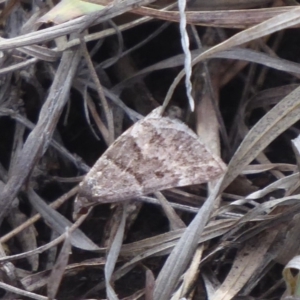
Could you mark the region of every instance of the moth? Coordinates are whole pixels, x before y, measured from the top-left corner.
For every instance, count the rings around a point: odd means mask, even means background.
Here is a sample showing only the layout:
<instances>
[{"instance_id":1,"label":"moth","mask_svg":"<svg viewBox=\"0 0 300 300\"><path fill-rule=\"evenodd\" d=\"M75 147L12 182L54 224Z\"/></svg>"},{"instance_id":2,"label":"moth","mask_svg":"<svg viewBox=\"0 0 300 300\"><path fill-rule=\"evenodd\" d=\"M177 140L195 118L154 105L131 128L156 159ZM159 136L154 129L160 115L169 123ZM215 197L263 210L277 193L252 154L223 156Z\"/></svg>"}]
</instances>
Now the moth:
<instances>
[{"instance_id":1,"label":"moth","mask_svg":"<svg viewBox=\"0 0 300 300\"><path fill-rule=\"evenodd\" d=\"M196 134L185 124L178 119L161 116L162 108L158 107L147 116L136 123L121 135L106 151L98 160L88 173L80 184L79 192L74 204L74 217L85 211L88 207L103 203L110 203L128 199L166 189L198 184L210 181L219 177L225 172L226 167L221 159L209 151Z\"/></svg>"}]
</instances>

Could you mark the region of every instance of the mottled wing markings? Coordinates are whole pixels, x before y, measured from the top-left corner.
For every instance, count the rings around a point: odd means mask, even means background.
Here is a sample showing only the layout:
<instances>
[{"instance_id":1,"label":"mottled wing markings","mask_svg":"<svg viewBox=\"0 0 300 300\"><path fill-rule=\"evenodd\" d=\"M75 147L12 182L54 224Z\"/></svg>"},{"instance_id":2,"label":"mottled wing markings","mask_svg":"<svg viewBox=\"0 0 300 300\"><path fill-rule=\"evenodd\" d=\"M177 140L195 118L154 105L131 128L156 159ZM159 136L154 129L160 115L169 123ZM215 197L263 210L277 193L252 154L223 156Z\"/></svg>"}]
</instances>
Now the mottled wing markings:
<instances>
[{"instance_id":1,"label":"mottled wing markings","mask_svg":"<svg viewBox=\"0 0 300 300\"><path fill-rule=\"evenodd\" d=\"M136 123L118 138L97 161L80 185L80 190L75 203L74 213L78 213L82 208L102 203L124 200L157 191L169 188L203 183L219 177L227 169L221 159L211 153L201 141L196 134L183 123L176 119L171 119L167 117L160 117L159 112L161 108L158 108L142 120Z\"/></svg>"}]
</instances>

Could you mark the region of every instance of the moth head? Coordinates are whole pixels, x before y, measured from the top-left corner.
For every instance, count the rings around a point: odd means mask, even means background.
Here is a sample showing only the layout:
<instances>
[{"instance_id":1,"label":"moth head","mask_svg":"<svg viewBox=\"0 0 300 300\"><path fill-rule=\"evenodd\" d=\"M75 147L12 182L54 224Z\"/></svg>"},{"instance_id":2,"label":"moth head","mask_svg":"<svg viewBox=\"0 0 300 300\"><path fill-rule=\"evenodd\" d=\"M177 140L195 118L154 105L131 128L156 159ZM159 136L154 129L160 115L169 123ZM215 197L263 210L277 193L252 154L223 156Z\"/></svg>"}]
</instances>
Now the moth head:
<instances>
[{"instance_id":1,"label":"moth head","mask_svg":"<svg viewBox=\"0 0 300 300\"><path fill-rule=\"evenodd\" d=\"M73 216L72 214L73 220L77 220L80 216L87 213L91 204L86 197L78 195L75 200L74 205Z\"/></svg>"}]
</instances>

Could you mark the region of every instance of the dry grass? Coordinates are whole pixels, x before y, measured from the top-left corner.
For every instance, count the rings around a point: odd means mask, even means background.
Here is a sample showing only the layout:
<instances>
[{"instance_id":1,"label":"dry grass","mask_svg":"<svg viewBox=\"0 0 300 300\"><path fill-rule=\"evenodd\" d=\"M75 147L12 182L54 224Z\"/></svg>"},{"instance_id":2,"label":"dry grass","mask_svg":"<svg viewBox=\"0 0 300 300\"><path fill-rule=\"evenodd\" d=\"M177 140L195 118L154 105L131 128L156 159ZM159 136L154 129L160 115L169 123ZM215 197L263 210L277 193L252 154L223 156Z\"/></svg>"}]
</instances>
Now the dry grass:
<instances>
[{"instance_id":1,"label":"dry grass","mask_svg":"<svg viewBox=\"0 0 300 300\"><path fill-rule=\"evenodd\" d=\"M233 299L300 299L298 282L300 225L299 183L300 151L299 141L300 97L299 31L300 9L296 1L218 1L193 1L186 13L192 60L192 95L196 110L191 113L185 87L184 53L181 46L179 26L180 17L173 4L143 0L128 0L111 4L101 1L107 8L82 16L72 15L73 11L59 15L45 15L50 8L11 0L0 16L3 28L0 64L0 223L1 299L145 299L149 300L190 299L228 300ZM75 223L72 219L74 199L78 191L78 184L105 150L130 126L160 105L173 108L197 134L213 155L220 156L228 167L223 177L207 184L172 189L139 197L129 202L98 205L87 215L83 215ZM42 24L36 20L54 20L57 24Z\"/></svg>"}]
</instances>

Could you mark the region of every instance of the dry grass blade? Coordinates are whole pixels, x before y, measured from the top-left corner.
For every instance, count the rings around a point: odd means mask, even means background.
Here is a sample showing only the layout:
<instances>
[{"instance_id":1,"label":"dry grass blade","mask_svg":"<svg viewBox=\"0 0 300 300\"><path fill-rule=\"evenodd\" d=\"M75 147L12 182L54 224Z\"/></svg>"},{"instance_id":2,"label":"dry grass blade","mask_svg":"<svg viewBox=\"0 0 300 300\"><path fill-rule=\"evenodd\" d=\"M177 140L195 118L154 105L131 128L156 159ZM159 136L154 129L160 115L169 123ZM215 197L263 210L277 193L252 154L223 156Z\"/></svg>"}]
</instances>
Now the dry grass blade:
<instances>
[{"instance_id":1,"label":"dry grass blade","mask_svg":"<svg viewBox=\"0 0 300 300\"><path fill-rule=\"evenodd\" d=\"M55 264L52 269L51 274L50 274L47 286L47 292L48 298L49 300L53 300L55 297L57 293L67 265L71 249L70 237L70 233L67 228L66 233L66 237L63 244L62 248Z\"/></svg>"},{"instance_id":2,"label":"dry grass blade","mask_svg":"<svg viewBox=\"0 0 300 300\"><path fill-rule=\"evenodd\" d=\"M155 1L153 0L129 0L127 1L118 3L115 5L109 6L98 12L87 15L65 23L31 33L22 35L18 37L7 40L2 39L0 45L0 50L15 48L24 46L28 46L36 43L48 41L58 37L72 33L79 32L87 28L92 24L94 25L108 20L114 17L129 11L134 7L138 5L147 5Z\"/></svg>"},{"instance_id":3,"label":"dry grass blade","mask_svg":"<svg viewBox=\"0 0 300 300\"><path fill-rule=\"evenodd\" d=\"M192 64L194 64L210 57L212 54L229 49L233 47L238 46L258 38L263 37L270 34L283 29L299 24L300 8L298 6L292 10L279 15L272 18L257 25L243 31L237 34L220 44L208 50L195 59Z\"/></svg>"},{"instance_id":4,"label":"dry grass blade","mask_svg":"<svg viewBox=\"0 0 300 300\"><path fill-rule=\"evenodd\" d=\"M299 254L299 245L298 241L299 237L300 224L299 219L300 221L300 214L295 213L297 214L292 215L289 221L285 223L285 227L281 226L281 233L284 237L284 239L281 239L282 243L278 249L276 253L275 261L283 265L287 264L289 260L291 260L294 256ZM286 231L288 234L285 235Z\"/></svg>"},{"instance_id":5,"label":"dry grass blade","mask_svg":"<svg viewBox=\"0 0 300 300\"><path fill-rule=\"evenodd\" d=\"M164 266L160 272L158 277L154 294L154 298L157 300L164 300L169 299L173 291L175 285L180 277L187 266L195 251L198 243L197 237L201 235L213 209L214 203L218 195L222 180L220 180L209 197L203 205L178 242L170 255L167 260Z\"/></svg>"},{"instance_id":6,"label":"dry grass blade","mask_svg":"<svg viewBox=\"0 0 300 300\"><path fill-rule=\"evenodd\" d=\"M296 136L298 137L292 140L292 142L293 151L294 151L297 163L298 170L300 170L300 136Z\"/></svg>"},{"instance_id":7,"label":"dry grass blade","mask_svg":"<svg viewBox=\"0 0 300 300\"><path fill-rule=\"evenodd\" d=\"M3 243L7 242L10 239L15 235L19 233L33 224L41 218L41 216L40 214L36 214L25 222L7 234L1 237L0 242ZM78 187L76 187L72 189L67 193L58 199L50 205L53 208L57 208L61 205L68 199L73 196L78 192Z\"/></svg>"},{"instance_id":8,"label":"dry grass blade","mask_svg":"<svg viewBox=\"0 0 300 300\"><path fill-rule=\"evenodd\" d=\"M249 132L232 158L228 166L227 174L224 178L222 186L223 189L228 186L237 175L241 173L242 169L249 164L252 160L256 158L258 154L264 150L267 145L293 124L299 120L300 116L300 88L297 88L283 99L273 108L258 122L255 125Z\"/></svg>"},{"instance_id":9,"label":"dry grass blade","mask_svg":"<svg viewBox=\"0 0 300 300\"><path fill-rule=\"evenodd\" d=\"M272 231L268 235L248 241L246 245L240 250L235 259L228 275L225 280L219 288L212 297L211 300L230 300L242 289L249 279L261 266L266 264L270 262L271 257L266 255L268 251L275 239L278 231Z\"/></svg>"},{"instance_id":10,"label":"dry grass blade","mask_svg":"<svg viewBox=\"0 0 300 300\"><path fill-rule=\"evenodd\" d=\"M294 62L279 58L270 56L264 53L249 49L237 48L224 51L212 54L211 58L220 58L240 60L261 64L268 67L287 72L292 73L300 74L300 65ZM138 80L150 73L156 71L175 67L183 65L184 56L180 54L157 63L139 71L131 77L120 83L113 88L116 92L120 93L123 88L135 83ZM191 50L192 57L195 58L205 52L203 49Z\"/></svg>"},{"instance_id":11,"label":"dry grass blade","mask_svg":"<svg viewBox=\"0 0 300 300\"><path fill-rule=\"evenodd\" d=\"M173 231L167 233L143 240L129 244L122 245L121 254L122 256L131 257L135 257L134 259L141 259L137 256L144 257L149 256L159 252L164 251L169 253L176 244L178 240L182 235L184 231L183 229L179 230ZM198 240L198 244L207 241L208 241L216 237L221 236L236 224L236 220L222 220L211 222L207 225L202 235ZM151 255L146 251L151 250Z\"/></svg>"},{"instance_id":12,"label":"dry grass blade","mask_svg":"<svg viewBox=\"0 0 300 300\"><path fill-rule=\"evenodd\" d=\"M295 173L297 174L290 175L280 179L272 183L264 188L259 190L259 191L249 194L246 198L247 199L257 199L261 198L270 193L276 190L281 189L287 190L296 184L299 180L299 173Z\"/></svg>"},{"instance_id":13,"label":"dry grass blade","mask_svg":"<svg viewBox=\"0 0 300 300\"><path fill-rule=\"evenodd\" d=\"M190 265L188 269L183 276L183 281L180 287L172 297L171 300L179 300L183 298L183 296L192 294L191 290L194 290L193 286L195 283L196 278L198 277L199 271L199 265L201 261L203 253L204 247L204 245L200 245L197 249Z\"/></svg>"},{"instance_id":14,"label":"dry grass blade","mask_svg":"<svg viewBox=\"0 0 300 300\"><path fill-rule=\"evenodd\" d=\"M186 13L187 23L190 24L206 26L224 27L235 28L247 28L258 24L278 15L283 13L288 12L298 7L296 6L290 6L288 7L277 7L261 9L243 10L202 11L187 11ZM134 13L151 17L153 17L168 21L179 22L179 13L175 11L164 11L151 8L142 7L138 9L134 10Z\"/></svg>"},{"instance_id":15,"label":"dry grass blade","mask_svg":"<svg viewBox=\"0 0 300 300\"><path fill-rule=\"evenodd\" d=\"M172 231L177 229L184 228L186 227L184 223L176 213L162 193L158 192L156 192L155 195L156 196L164 211L169 221L170 225L170 227Z\"/></svg>"},{"instance_id":16,"label":"dry grass blade","mask_svg":"<svg viewBox=\"0 0 300 300\"><path fill-rule=\"evenodd\" d=\"M55 246L64 241L66 234L65 232L64 234L55 239L47 244L39 247L27 252L23 252L23 253L5 257L1 258L0 259L3 262L21 259L27 257L31 255L34 255L38 253L41 253ZM82 215L70 228L70 232L71 232L78 228L86 218L88 215L87 213L86 215Z\"/></svg>"},{"instance_id":17,"label":"dry grass blade","mask_svg":"<svg viewBox=\"0 0 300 300\"><path fill-rule=\"evenodd\" d=\"M157 299L161 300L169 297L173 287L186 266L197 244L195 240L195 235L201 233L208 218L208 216L212 210L214 201L220 190L226 187L241 171L249 163L273 140L281 133L293 124L299 120L300 116L299 96L300 88L297 88L265 115L250 131L230 162L227 173L223 178L223 182L220 181L212 194L205 203L178 243L169 257L165 265L158 278L157 286L155 291ZM172 276L167 275L171 273L172 268Z\"/></svg>"},{"instance_id":18,"label":"dry grass blade","mask_svg":"<svg viewBox=\"0 0 300 300\"><path fill-rule=\"evenodd\" d=\"M49 143L61 113L68 98L70 87L79 62L80 54L78 50L73 51L66 51L63 56L49 95L41 111L39 121L34 129L28 137L23 148L18 157L7 183L2 191L0 191L0 202L1 208L0 221L2 221L13 200L35 165L47 149ZM64 81L64 85L60 84Z\"/></svg>"},{"instance_id":19,"label":"dry grass blade","mask_svg":"<svg viewBox=\"0 0 300 300\"><path fill-rule=\"evenodd\" d=\"M112 275L118 258L123 241L124 231L125 230L126 214L127 203L123 204L123 212L121 220L117 231L114 239L108 252L107 256L107 260L105 266L105 273L106 291L108 299L113 300L118 300L118 298L111 284Z\"/></svg>"},{"instance_id":20,"label":"dry grass blade","mask_svg":"<svg viewBox=\"0 0 300 300\"><path fill-rule=\"evenodd\" d=\"M33 225L29 226L20 233L17 236L18 240L22 247L23 251L29 251L35 249L37 246L36 231ZM7 216L7 220L12 227L15 228L22 225L27 220L27 216L20 211L19 208L13 207L10 211L9 215ZM33 271L37 271L39 266L39 257L38 255L34 255L27 258L29 263L30 263L32 270Z\"/></svg>"},{"instance_id":21,"label":"dry grass blade","mask_svg":"<svg viewBox=\"0 0 300 300\"><path fill-rule=\"evenodd\" d=\"M112 144L115 138L114 137L114 128L112 112L108 105L107 100L104 94L102 86L96 72L89 54L85 43L83 39L81 39L81 48L87 65L90 73L90 75L96 86L96 89L100 100L104 109L107 125L108 123L108 129L109 135L107 141L106 141L108 145Z\"/></svg>"},{"instance_id":22,"label":"dry grass blade","mask_svg":"<svg viewBox=\"0 0 300 300\"><path fill-rule=\"evenodd\" d=\"M46 204L32 189L29 189L28 194L29 201L32 205L40 214L43 218L47 224L49 224L54 231L62 235L65 231L65 228L70 227L73 225L69 220ZM80 229L76 229L69 238L72 245L78 248L86 250L91 251L99 250L99 247L88 238Z\"/></svg>"},{"instance_id":23,"label":"dry grass blade","mask_svg":"<svg viewBox=\"0 0 300 300\"><path fill-rule=\"evenodd\" d=\"M146 277L145 294L145 300L154 300L153 297L154 288L155 284L155 278L151 270L147 269L146 273Z\"/></svg>"},{"instance_id":24,"label":"dry grass blade","mask_svg":"<svg viewBox=\"0 0 300 300\"><path fill-rule=\"evenodd\" d=\"M115 280L119 278L128 272L139 262L143 260L148 257L168 254L177 243L177 238L181 236L183 231L178 229L176 232L170 232L165 234L160 237L156 237L147 239L143 246L143 241L134 243L131 246L130 244L122 246L121 255L128 257L133 257L130 261L126 263L120 268L114 272L113 277ZM222 220L222 222L214 222L207 227L207 232L205 231L202 237L197 241L200 243L211 239L222 234L228 230L228 227L231 227L236 221ZM104 283L101 283L94 288L94 292L105 286ZM223 229L218 226L223 223L225 224Z\"/></svg>"},{"instance_id":25,"label":"dry grass blade","mask_svg":"<svg viewBox=\"0 0 300 300\"><path fill-rule=\"evenodd\" d=\"M270 34L283 29L299 24L300 8L297 7L291 11L281 14L257 25L243 31L237 34L223 42L211 48L192 60L193 65L209 58L214 54L219 52L224 51L229 49L259 38ZM169 89L169 90L164 101L164 107L167 106L173 94L175 88L183 77L185 72L181 71L177 76Z\"/></svg>"},{"instance_id":26,"label":"dry grass blade","mask_svg":"<svg viewBox=\"0 0 300 300\"><path fill-rule=\"evenodd\" d=\"M85 164L80 158L75 156L69 152L69 151L56 141L52 139L51 138L50 145L65 157L72 162L72 163L83 171L88 172L90 168L90 167ZM19 114L16 114L15 110L3 108L0 111L0 117L1 115L6 116L8 116L17 121L23 125L27 128L31 130L33 130L35 126L34 125L33 123Z\"/></svg>"},{"instance_id":27,"label":"dry grass blade","mask_svg":"<svg viewBox=\"0 0 300 300\"><path fill-rule=\"evenodd\" d=\"M12 286L2 282L0 282L0 288L5 289L3 290L9 291L17 295L23 296L26 297L33 299L40 300L49 300L49 298L35 293L25 291L22 289L15 287Z\"/></svg>"},{"instance_id":28,"label":"dry grass blade","mask_svg":"<svg viewBox=\"0 0 300 300\"><path fill-rule=\"evenodd\" d=\"M29 251L35 249L37 245L36 236L36 232L34 226L31 224L23 231L17 235L18 240L22 247L23 251ZM18 207L13 207L10 211L9 215L7 217L7 221L11 224L13 228L20 226L22 226L23 222L26 220L26 216L20 211ZM38 255L35 255L28 258L28 259L33 271L37 271L39 264L39 259ZM0 189L3 189L4 185L4 184L1 180L0 183Z\"/></svg>"}]
</instances>

